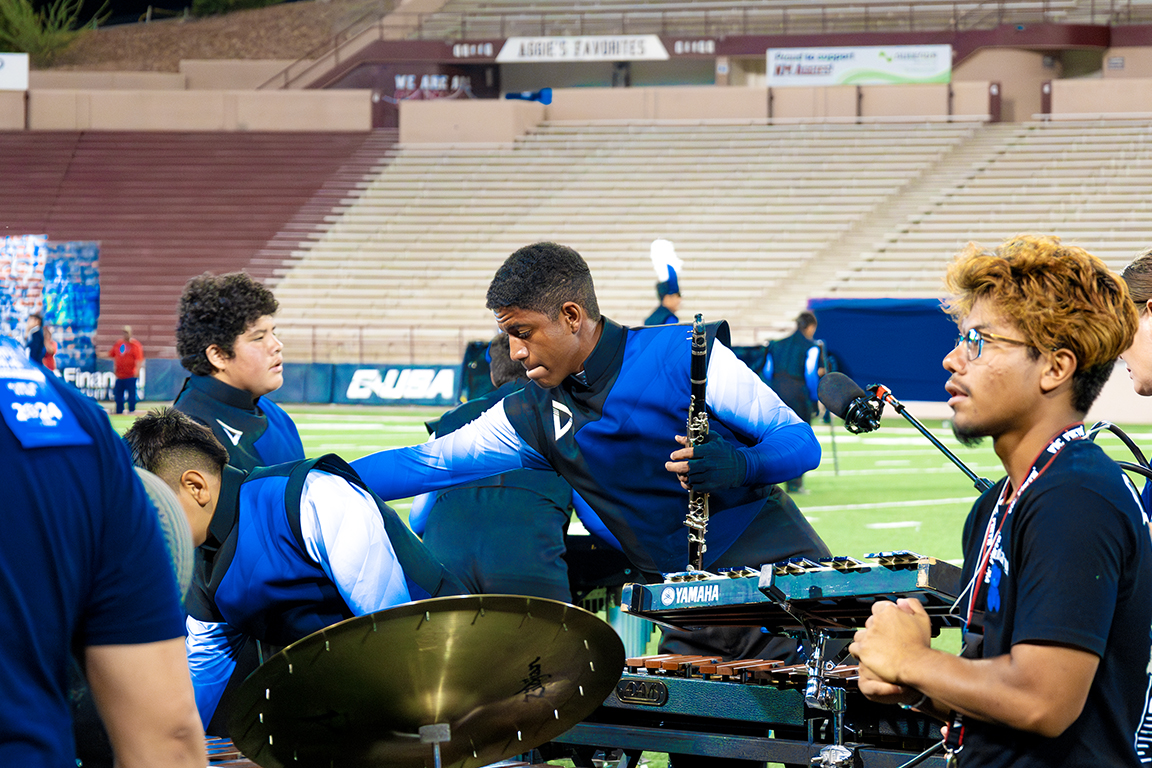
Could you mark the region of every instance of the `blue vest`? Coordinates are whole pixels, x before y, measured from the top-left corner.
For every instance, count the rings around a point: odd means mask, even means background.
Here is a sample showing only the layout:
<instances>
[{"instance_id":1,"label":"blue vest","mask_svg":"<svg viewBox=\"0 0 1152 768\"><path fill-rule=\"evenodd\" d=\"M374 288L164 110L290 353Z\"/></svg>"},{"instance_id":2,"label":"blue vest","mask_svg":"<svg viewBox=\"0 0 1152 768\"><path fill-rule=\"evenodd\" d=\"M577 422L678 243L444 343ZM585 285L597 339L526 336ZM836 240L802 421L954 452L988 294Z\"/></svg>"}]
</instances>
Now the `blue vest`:
<instances>
[{"instance_id":1,"label":"blue vest","mask_svg":"<svg viewBox=\"0 0 1152 768\"><path fill-rule=\"evenodd\" d=\"M687 493L663 464L678 447L673 435L685 434L690 397L690 329L686 324L624 328L605 318L601 339L585 363L586 385L569 376L560 386L547 391L532 385L504 400L508 419L530 447L542 454L588 503L617 538L634 565L649 573L667 573L685 569L688 558L687 532L683 522L687 508ZM710 495L711 518L704 566L725 565L723 554L758 515L784 512L770 496L775 486L740 487ZM714 419L709 428L737 445L751 444ZM708 324L708 354L717 335L727 341L727 323ZM775 542L781 552L796 552L789 542Z\"/></svg>"},{"instance_id":2,"label":"blue vest","mask_svg":"<svg viewBox=\"0 0 1152 768\"><path fill-rule=\"evenodd\" d=\"M354 615L323 568L308 556L300 526L300 500L306 475L315 469L344 478L355 486L367 490L353 470L339 456L328 456L262 468L250 474L235 490L223 488L216 514L223 515L220 528L231 524L217 550L201 546L202 567L190 598L189 614L202 621L225 622L252 637L281 647ZM413 599L466 593L465 589L429 552L388 505L373 494ZM228 469L226 477L235 478L236 471Z\"/></svg>"}]
</instances>

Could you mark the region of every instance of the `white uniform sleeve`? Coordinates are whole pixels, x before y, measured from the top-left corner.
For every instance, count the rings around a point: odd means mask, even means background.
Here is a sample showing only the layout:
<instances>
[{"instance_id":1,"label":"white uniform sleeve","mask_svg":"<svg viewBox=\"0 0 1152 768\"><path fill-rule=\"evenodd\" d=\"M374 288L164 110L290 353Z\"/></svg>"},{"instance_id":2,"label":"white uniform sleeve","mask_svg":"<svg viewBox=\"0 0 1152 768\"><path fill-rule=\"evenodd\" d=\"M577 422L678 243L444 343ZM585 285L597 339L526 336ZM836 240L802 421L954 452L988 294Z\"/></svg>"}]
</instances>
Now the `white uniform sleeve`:
<instances>
[{"instance_id":1,"label":"white uniform sleeve","mask_svg":"<svg viewBox=\"0 0 1152 768\"><path fill-rule=\"evenodd\" d=\"M505 413L504 400L485 411L473 421L444 436L419 445L383 451L355 460L351 464L361 478L373 491L386 500L408 497L457 485L521 468L552 469L544 457L521 439Z\"/></svg>"},{"instance_id":2,"label":"white uniform sleeve","mask_svg":"<svg viewBox=\"0 0 1152 768\"><path fill-rule=\"evenodd\" d=\"M713 343L709 359L705 400L709 410L728 427L751 438L759 438L784 425L801 422L800 418L781 401L778 395L741 361L734 354L728 347L717 341Z\"/></svg>"},{"instance_id":3,"label":"white uniform sleeve","mask_svg":"<svg viewBox=\"0 0 1152 768\"><path fill-rule=\"evenodd\" d=\"M204 622L189 616L186 620L187 635L186 640L186 650L198 711L205 727L209 723L236 666L236 654L245 639L243 633L225 623Z\"/></svg>"},{"instance_id":4,"label":"white uniform sleeve","mask_svg":"<svg viewBox=\"0 0 1152 768\"><path fill-rule=\"evenodd\" d=\"M411 601L404 574L386 530L378 507L369 494L340 477L313 470L306 478L301 498L300 515L301 530L308 554L329 576L354 614L362 615Z\"/></svg>"}]
</instances>

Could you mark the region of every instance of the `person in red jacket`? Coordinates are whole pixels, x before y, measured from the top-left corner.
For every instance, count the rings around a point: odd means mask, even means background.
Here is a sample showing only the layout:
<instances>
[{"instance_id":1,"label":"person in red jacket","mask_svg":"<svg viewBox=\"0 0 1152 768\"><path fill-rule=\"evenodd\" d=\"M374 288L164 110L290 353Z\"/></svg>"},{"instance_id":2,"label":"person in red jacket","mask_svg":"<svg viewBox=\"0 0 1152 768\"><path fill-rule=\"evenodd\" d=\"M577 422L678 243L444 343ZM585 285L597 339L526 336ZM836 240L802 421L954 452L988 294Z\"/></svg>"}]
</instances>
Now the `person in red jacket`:
<instances>
[{"instance_id":1,"label":"person in red jacket","mask_svg":"<svg viewBox=\"0 0 1152 768\"><path fill-rule=\"evenodd\" d=\"M132 328L124 325L122 338L111 349L109 355L114 360L114 372L116 380L114 390L117 414L124 413L125 395L127 395L129 414L136 410L137 394L137 380L144 357L143 348L139 341L132 337Z\"/></svg>"}]
</instances>

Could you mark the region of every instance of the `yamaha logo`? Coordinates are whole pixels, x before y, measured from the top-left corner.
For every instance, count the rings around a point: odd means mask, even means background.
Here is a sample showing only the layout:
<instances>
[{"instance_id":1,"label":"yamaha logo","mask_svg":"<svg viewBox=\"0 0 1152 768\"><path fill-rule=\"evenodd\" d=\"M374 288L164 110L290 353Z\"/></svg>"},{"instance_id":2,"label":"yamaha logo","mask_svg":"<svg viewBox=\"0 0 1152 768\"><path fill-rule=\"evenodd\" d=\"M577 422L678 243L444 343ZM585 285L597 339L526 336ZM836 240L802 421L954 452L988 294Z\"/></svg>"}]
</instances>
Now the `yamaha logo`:
<instances>
[{"instance_id":1,"label":"yamaha logo","mask_svg":"<svg viewBox=\"0 0 1152 768\"><path fill-rule=\"evenodd\" d=\"M665 606L669 606L673 604L675 600L675 589L671 588L665 588L661 593L660 597L661 603Z\"/></svg>"}]
</instances>

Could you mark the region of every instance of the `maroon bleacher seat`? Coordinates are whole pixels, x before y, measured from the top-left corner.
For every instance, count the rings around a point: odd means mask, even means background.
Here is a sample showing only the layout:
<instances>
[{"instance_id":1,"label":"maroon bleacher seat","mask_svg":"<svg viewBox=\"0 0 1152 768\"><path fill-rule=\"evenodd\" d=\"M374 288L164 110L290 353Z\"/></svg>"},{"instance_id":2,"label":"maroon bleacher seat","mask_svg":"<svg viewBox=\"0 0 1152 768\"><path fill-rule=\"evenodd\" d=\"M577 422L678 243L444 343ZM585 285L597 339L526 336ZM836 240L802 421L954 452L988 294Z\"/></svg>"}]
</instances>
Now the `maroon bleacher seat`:
<instances>
[{"instance_id":1,"label":"maroon bleacher seat","mask_svg":"<svg viewBox=\"0 0 1152 768\"><path fill-rule=\"evenodd\" d=\"M130 324L150 357L175 357L174 333L177 301L186 280L205 271L222 272L244 269L263 280L286 263L297 243L344 199L371 170L383 162L398 138L395 130L366 133L0 132L0 232L6 235L45 234L55 241L100 240L101 308L96 349L112 345L124 324Z\"/></svg>"}]
</instances>

